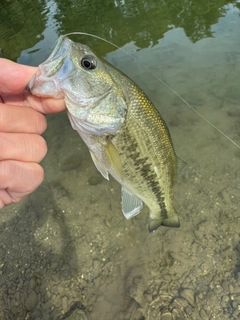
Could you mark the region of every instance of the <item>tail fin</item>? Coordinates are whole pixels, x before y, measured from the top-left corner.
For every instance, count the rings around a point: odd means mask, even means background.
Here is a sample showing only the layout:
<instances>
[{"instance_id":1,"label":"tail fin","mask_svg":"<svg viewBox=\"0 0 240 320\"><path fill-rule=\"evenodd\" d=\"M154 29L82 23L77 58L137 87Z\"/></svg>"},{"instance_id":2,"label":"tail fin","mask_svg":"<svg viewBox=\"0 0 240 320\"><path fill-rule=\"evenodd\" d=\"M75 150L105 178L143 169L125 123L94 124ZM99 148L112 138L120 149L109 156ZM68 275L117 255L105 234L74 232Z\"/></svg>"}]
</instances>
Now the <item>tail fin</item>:
<instances>
[{"instance_id":1,"label":"tail fin","mask_svg":"<svg viewBox=\"0 0 240 320\"><path fill-rule=\"evenodd\" d=\"M150 231L148 232L153 232L157 229L162 225L168 227L174 227L176 228L180 226L180 222L178 217L176 213L174 212L173 214L168 216L167 218L163 219L154 219L150 218L148 230Z\"/></svg>"}]
</instances>

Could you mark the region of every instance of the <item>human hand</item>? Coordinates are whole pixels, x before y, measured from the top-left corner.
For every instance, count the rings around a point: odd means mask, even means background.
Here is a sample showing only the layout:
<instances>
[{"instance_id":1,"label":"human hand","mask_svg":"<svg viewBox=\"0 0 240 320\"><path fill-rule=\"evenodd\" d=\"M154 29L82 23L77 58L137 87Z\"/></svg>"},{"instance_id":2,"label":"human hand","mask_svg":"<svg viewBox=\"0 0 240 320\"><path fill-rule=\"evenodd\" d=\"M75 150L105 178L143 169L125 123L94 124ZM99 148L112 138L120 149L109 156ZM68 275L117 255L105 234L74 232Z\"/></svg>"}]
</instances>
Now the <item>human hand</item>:
<instances>
[{"instance_id":1,"label":"human hand","mask_svg":"<svg viewBox=\"0 0 240 320\"><path fill-rule=\"evenodd\" d=\"M17 202L36 189L43 180L44 176L44 172L42 167L38 163L43 159L47 152L47 148L45 140L41 136L47 126L46 120L43 114L60 112L66 108L63 99L52 99L50 98L44 99L33 96L25 90L27 85L37 68L22 65L0 58L0 160L0 209L7 205Z\"/></svg>"}]
</instances>

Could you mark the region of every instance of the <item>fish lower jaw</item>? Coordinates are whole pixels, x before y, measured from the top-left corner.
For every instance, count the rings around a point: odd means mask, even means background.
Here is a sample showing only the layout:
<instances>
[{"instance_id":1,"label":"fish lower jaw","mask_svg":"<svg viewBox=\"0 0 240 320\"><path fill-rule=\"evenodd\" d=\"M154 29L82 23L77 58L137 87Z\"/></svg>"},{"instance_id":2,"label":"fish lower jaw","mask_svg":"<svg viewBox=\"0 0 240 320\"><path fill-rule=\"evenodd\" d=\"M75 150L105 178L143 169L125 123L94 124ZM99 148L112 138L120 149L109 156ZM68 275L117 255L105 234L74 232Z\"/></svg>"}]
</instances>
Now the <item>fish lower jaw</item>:
<instances>
[{"instance_id":1,"label":"fish lower jaw","mask_svg":"<svg viewBox=\"0 0 240 320\"><path fill-rule=\"evenodd\" d=\"M39 76L35 74L31 79L29 83L28 82L27 90L33 94L34 95L40 97L47 97L59 99L60 98L64 98L64 94L62 90L58 89L59 84L54 81L54 79L51 80L47 77L40 74Z\"/></svg>"}]
</instances>

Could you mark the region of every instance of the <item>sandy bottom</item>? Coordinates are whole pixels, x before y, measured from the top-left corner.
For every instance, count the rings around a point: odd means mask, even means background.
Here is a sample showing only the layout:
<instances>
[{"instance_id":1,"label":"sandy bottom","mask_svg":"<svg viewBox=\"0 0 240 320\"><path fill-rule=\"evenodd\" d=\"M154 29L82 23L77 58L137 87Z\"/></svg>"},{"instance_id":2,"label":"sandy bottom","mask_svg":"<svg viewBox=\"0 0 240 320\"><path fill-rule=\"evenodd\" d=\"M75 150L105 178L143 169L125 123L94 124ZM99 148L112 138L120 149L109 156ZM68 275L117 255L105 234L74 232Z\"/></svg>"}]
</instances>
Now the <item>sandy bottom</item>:
<instances>
[{"instance_id":1,"label":"sandy bottom","mask_svg":"<svg viewBox=\"0 0 240 320\"><path fill-rule=\"evenodd\" d=\"M177 154L186 164L179 172L175 190L175 207L181 221L180 229L159 228L154 234L147 233L148 213L147 207L129 222L121 214L120 187L112 178L109 183L98 173L92 162L87 148L76 133L71 128L65 113L48 117L48 129L44 135L48 143L49 153L42 163L46 177L39 189L21 203L2 210L0 217L0 319L69 320L100 320L215 319L227 320L240 318L240 197L239 170L240 150L185 105L177 96L169 91L153 74L159 76L210 121L237 142L239 142L240 101L239 86L240 62L239 47L227 45L223 40L229 30L225 28L222 36L216 39L204 39L195 45L183 43L184 37L175 29L177 42L169 43L166 36L158 46L135 53L131 45L125 48L137 57L140 63L131 63L131 59L122 52L111 53L107 58L130 75L139 83L159 108L170 129ZM149 69L143 69L141 63Z\"/></svg>"}]
</instances>

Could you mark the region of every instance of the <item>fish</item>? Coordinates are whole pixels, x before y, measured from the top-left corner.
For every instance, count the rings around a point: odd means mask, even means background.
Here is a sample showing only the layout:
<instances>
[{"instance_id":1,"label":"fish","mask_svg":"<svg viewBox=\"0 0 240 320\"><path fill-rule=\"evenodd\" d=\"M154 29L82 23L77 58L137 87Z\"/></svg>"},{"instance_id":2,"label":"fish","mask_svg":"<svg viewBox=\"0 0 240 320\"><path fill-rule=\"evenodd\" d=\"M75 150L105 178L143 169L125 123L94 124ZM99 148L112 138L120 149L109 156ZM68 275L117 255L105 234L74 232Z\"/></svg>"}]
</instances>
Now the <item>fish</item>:
<instances>
[{"instance_id":1,"label":"fish","mask_svg":"<svg viewBox=\"0 0 240 320\"><path fill-rule=\"evenodd\" d=\"M95 166L105 179L109 179L109 175L119 182L121 186L122 211L128 220L138 214L143 209L143 202L150 210L148 232L153 232L162 225L168 227L179 227L180 223L173 204L173 188L177 173L177 158L168 127L157 109L139 86L123 73L94 52L87 45L72 41L66 35L59 37L55 47L46 61L40 64L37 71L28 84L28 89L31 94L41 97L63 98L66 105L68 117L73 129L77 131L87 146Z\"/></svg>"}]
</instances>

